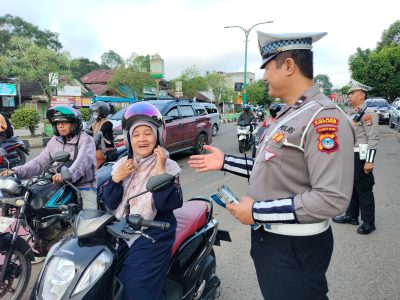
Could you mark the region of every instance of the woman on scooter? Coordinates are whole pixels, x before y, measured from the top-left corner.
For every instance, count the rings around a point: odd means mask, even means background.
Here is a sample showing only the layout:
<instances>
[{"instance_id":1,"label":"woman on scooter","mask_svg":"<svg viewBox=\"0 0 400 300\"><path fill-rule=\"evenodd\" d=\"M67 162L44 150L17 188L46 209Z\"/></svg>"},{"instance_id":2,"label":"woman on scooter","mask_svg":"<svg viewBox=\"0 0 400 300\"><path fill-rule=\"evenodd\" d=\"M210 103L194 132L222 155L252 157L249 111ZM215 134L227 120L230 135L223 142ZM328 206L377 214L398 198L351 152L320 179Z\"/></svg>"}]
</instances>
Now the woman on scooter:
<instances>
[{"instance_id":1,"label":"woman on scooter","mask_svg":"<svg viewBox=\"0 0 400 300\"><path fill-rule=\"evenodd\" d=\"M95 134L101 130L103 137L100 142L102 144L96 146L96 168L98 168L106 161L113 161L117 159L116 154L117 156L116 150L114 144L113 129L113 125L111 121L107 118L110 113L110 107L107 103L102 101L98 101L90 105L89 109L90 111L89 130Z\"/></svg>"},{"instance_id":2,"label":"woman on scooter","mask_svg":"<svg viewBox=\"0 0 400 300\"><path fill-rule=\"evenodd\" d=\"M12 168L20 179L28 179L34 176L42 174L45 168L52 160L53 155L57 152L64 151L70 153L70 161L63 163L64 166L67 166L72 176L72 182L81 192L83 208L92 208L97 209L96 188L97 188L95 172L96 162L94 140L82 130L82 117L79 111L69 106L58 105L52 107L48 110L46 115L53 127L54 135L49 141L43 151L35 158L23 165ZM52 178L54 183L59 183L63 182L61 174L57 172ZM0 175L7 175L9 170L4 170ZM61 169L58 166L57 170Z\"/></svg>"},{"instance_id":3,"label":"woman on scooter","mask_svg":"<svg viewBox=\"0 0 400 300\"><path fill-rule=\"evenodd\" d=\"M158 229L148 229L144 232L157 241L154 245L149 239L139 235L134 235L127 241L122 241L118 249L119 256L126 252L119 276L124 288L124 299L157 300L161 298L163 288L171 257L171 250L174 242L176 230L176 221L173 210L182 206L182 194L178 177L180 169L177 163L168 158L168 153L162 146L166 138L164 121L161 114L155 106L146 102L138 102L128 107L122 118L122 124L128 149L128 156L122 158L114 165L111 177L103 193L103 201L108 208L115 210L116 218L123 218L125 214L125 207L130 196L145 190L147 181L151 176L167 172L177 177L175 183L161 191L145 194L129 201L130 207L130 214L138 214L147 219L158 221L169 222L172 227L165 232Z\"/></svg>"}]
</instances>

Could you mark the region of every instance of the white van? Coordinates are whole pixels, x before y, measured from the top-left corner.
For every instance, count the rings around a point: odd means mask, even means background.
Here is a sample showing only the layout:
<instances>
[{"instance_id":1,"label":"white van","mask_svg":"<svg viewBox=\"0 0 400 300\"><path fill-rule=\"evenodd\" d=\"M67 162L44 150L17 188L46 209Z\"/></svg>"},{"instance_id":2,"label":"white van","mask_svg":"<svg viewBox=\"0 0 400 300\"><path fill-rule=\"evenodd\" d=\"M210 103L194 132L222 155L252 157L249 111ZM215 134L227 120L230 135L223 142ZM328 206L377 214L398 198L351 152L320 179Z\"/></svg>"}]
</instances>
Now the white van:
<instances>
[{"instance_id":1,"label":"white van","mask_svg":"<svg viewBox=\"0 0 400 300\"><path fill-rule=\"evenodd\" d=\"M215 104L211 103L202 103L205 108L207 111L207 113L211 116L212 130L212 135L215 136L219 130L220 126L220 114Z\"/></svg>"}]
</instances>

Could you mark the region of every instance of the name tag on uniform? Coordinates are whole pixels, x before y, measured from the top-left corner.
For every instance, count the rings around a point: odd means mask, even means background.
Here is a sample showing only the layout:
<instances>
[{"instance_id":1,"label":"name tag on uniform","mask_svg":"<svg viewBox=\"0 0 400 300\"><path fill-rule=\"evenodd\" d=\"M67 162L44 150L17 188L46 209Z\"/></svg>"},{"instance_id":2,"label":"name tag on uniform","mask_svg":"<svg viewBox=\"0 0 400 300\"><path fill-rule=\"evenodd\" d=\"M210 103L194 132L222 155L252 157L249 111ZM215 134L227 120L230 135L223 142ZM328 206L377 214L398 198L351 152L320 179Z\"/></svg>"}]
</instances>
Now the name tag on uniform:
<instances>
[{"instance_id":1,"label":"name tag on uniform","mask_svg":"<svg viewBox=\"0 0 400 300\"><path fill-rule=\"evenodd\" d=\"M366 160L367 156L368 144L359 144L359 154L360 160Z\"/></svg>"}]
</instances>

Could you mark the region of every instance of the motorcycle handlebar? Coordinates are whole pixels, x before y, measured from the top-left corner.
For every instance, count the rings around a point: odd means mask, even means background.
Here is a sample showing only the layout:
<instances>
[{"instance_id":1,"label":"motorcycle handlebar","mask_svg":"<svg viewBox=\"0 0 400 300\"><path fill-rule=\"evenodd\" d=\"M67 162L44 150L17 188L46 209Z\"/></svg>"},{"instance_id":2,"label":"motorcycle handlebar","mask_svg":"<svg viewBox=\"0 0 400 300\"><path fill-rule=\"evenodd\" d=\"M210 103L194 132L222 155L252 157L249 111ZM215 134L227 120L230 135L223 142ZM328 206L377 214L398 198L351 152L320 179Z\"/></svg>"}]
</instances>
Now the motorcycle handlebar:
<instances>
[{"instance_id":1,"label":"motorcycle handlebar","mask_svg":"<svg viewBox=\"0 0 400 300\"><path fill-rule=\"evenodd\" d=\"M141 226L152 228L156 228L164 231L170 229L171 225L170 223L166 222L162 222L145 219L141 217L138 215L130 215L127 222L134 226L136 226L143 227Z\"/></svg>"}]
</instances>

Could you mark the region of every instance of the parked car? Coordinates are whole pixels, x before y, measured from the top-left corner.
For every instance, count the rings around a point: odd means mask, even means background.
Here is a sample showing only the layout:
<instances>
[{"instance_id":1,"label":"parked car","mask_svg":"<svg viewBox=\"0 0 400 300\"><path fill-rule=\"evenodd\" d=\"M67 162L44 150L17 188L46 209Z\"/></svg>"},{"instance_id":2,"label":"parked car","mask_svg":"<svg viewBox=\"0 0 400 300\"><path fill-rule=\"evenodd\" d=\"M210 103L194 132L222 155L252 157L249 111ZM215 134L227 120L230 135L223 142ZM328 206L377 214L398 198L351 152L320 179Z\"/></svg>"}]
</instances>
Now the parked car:
<instances>
[{"instance_id":1,"label":"parked car","mask_svg":"<svg viewBox=\"0 0 400 300\"><path fill-rule=\"evenodd\" d=\"M400 132L400 98L396 98L390 107L389 112L389 124L390 128L397 128Z\"/></svg>"},{"instance_id":2,"label":"parked car","mask_svg":"<svg viewBox=\"0 0 400 300\"><path fill-rule=\"evenodd\" d=\"M379 122L387 124L389 124L389 111L390 105L386 99L382 98L370 98L372 99L367 99L366 102L367 103L369 108L372 109L378 114L379 118Z\"/></svg>"},{"instance_id":3,"label":"parked car","mask_svg":"<svg viewBox=\"0 0 400 300\"><path fill-rule=\"evenodd\" d=\"M215 104L211 103L202 103L205 108L207 112L210 116L211 117L212 131L212 135L215 136L219 130L220 126L220 114Z\"/></svg>"},{"instance_id":4,"label":"parked car","mask_svg":"<svg viewBox=\"0 0 400 300\"><path fill-rule=\"evenodd\" d=\"M170 154L187 150L191 150L196 154L201 153L205 144L211 144L212 140L212 125L210 120L211 118L207 113L206 109L201 103L188 100L149 100L148 102L152 104L158 108L164 117L166 123L167 137L166 143L164 146L170 153ZM119 111L110 118L114 125L114 134L122 134L121 121L126 108Z\"/></svg>"}]
</instances>

